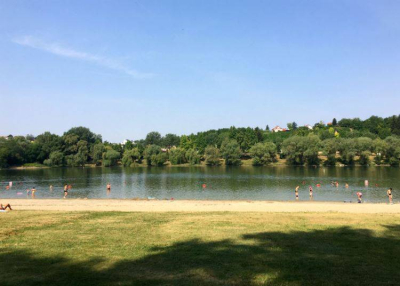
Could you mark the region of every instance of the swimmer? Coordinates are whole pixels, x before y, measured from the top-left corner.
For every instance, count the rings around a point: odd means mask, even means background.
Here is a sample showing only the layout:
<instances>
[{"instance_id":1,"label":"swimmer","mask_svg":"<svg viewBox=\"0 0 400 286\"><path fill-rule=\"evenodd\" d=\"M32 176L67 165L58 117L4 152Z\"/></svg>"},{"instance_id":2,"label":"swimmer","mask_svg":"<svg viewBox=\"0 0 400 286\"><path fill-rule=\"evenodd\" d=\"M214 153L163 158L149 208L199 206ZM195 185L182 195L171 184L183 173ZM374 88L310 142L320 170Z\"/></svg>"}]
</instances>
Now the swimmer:
<instances>
[{"instance_id":1,"label":"swimmer","mask_svg":"<svg viewBox=\"0 0 400 286\"><path fill-rule=\"evenodd\" d=\"M32 199L36 198L35 197L35 194L36 190L34 186L31 190L32 195Z\"/></svg>"},{"instance_id":2,"label":"swimmer","mask_svg":"<svg viewBox=\"0 0 400 286\"><path fill-rule=\"evenodd\" d=\"M106 185L107 191L108 193L111 192L111 184L109 183L107 183L107 187Z\"/></svg>"},{"instance_id":3,"label":"swimmer","mask_svg":"<svg viewBox=\"0 0 400 286\"><path fill-rule=\"evenodd\" d=\"M347 182L345 185L345 188L349 188L349 186Z\"/></svg>"},{"instance_id":4,"label":"swimmer","mask_svg":"<svg viewBox=\"0 0 400 286\"><path fill-rule=\"evenodd\" d=\"M49 187L51 193L53 190L53 185L51 185Z\"/></svg>"},{"instance_id":5,"label":"swimmer","mask_svg":"<svg viewBox=\"0 0 400 286\"><path fill-rule=\"evenodd\" d=\"M389 203L392 204L393 204L392 192L392 188L389 188L387 191L387 195L389 199Z\"/></svg>"},{"instance_id":6,"label":"swimmer","mask_svg":"<svg viewBox=\"0 0 400 286\"><path fill-rule=\"evenodd\" d=\"M362 203L362 194L363 196L362 192L358 192L356 193L358 198L358 203Z\"/></svg>"},{"instance_id":7,"label":"swimmer","mask_svg":"<svg viewBox=\"0 0 400 286\"><path fill-rule=\"evenodd\" d=\"M296 200L299 200L299 196L298 191L299 187L298 185L295 189L295 192Z\"/></svg>"},{"instance_id":8,"label":"swimmer","mask_svg":"<svg viewBox=\"0 0 400 286\"><path fill-rule=\"evenodd\" d=\"M312 186L309 186L309 192L310 200L313 200L313 190Z\"/></svg>"},{"instance_id":9,"label":"swimmer","mask_svg":"<svg viewBox=\"0 0 400 286\"><path fill-rule=\"evenodd\" d=\"M68 186L66 183L64 186L64 198L63 196L64 200L67 196L68 194Z\"/></svg>"}]
</instances>

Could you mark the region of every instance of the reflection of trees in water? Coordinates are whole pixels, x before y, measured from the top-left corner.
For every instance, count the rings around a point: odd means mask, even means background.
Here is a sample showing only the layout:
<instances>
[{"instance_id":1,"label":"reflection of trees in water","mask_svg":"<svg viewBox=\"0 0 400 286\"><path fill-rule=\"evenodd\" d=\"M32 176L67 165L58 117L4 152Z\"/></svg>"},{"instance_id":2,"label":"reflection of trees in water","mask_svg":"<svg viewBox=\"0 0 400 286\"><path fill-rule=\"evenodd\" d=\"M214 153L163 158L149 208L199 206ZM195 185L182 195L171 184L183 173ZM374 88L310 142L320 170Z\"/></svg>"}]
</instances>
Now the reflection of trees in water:
<instances>
[{"instance_id":1,"label":"reflection of trees in water","mask_svg":"<svg viewBox=\"0 0 400 286\"><path fill-rule=\"evenodd\" d=\"M33 254L21 251L2 250L0 255L1 281L6 284L25 285L41 284L64 285L194 285L252 285L257 284L280 285L396 285L400 280L400 246L399 241L400 225L387 226L387 230L381 237L369 230L357 230L345 227L307 232L269 232L249 234L244 236L237 242L226 240L206 242L196 239L176 243L171 246L152 249L152 254L136 260L121 261L106 269L102 269L99 265L112 257L113 253L105 257L77 263L61 257L36 258Z\"/></svg>"}]
</instances>

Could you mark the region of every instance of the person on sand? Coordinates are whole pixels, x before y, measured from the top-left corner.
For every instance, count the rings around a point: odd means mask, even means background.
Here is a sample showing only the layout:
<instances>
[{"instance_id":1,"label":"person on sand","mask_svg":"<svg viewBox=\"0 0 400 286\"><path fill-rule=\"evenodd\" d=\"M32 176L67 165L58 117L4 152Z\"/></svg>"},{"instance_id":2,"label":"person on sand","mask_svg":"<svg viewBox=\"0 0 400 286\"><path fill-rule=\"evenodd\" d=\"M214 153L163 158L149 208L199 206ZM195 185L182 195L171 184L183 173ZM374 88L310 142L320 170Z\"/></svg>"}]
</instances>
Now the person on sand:
<instances>
[{"instance_id":1,"label":"person on sand","mask_svg":"<svg viewBox=\"0 0 400 286\"><path fill-rule=\"evenodd\" d=\"M31 190L32 195L32 199L36 198L35 197L35 194L37 190L36 190L34 186Z\"/></svg>"},{"instance_id":2,"label":"person on sand","mask_svg":"<svg viewBox=\"0 0 400 286\"><path fill-rule=\"evenodd\" d=\"M309 192L310 200L313 200L313 190L312 186L309 186Z\"/></svg>"},{"instance_id":3,"label":"person on sand","mask_svg":"<svg viewBox=\"0 0 400 286\"><path fill-rule=\"evenodd\" d=\"M2 205L4 204L0 204L0 210L7 210L7 207L9 210L13 210L12 209L10 204L8 204L4 206Z\"/></svg>"},{"instance_id":4,"label":"person on sand","mask_svg":"<svg viewBox=\"0 0 400 286\"><path fill-rule=\"evenodd\" d=\"M362 194L363 196L362 192L358 192L356 193L358 198L358 203L362 203Z\"/></svg>"},{"instance_id":5,"label":"person on sand","mask_svg":"<svg viewBox=\"0 0 400 286\"><path fill-rule=\"evenodd\" d=\"M299 200L299 196L298 191L299 187L298 185L295 189L295 192L296 200Z\"/></svg>"},{"instance_id":6,"label":"person on sand","mask_svg":"<svg viewBox=\"0 0 400 286\"><path fill-rule=\"evenodd\" d=\"M389 199L389 203L392 204L393 204L392 192L392 188L389 188L387 191L387 195Z\"/></svg>"},{"instance_id":7,"label":"person on sand","mask_svg":"<svg viewBox=\"0 0 400 286\"><path fill-rule=\"evenodd\" d=\"M64 200L67 196L68 194L68 186L66 183L64 186L64 198L63 196Z\"/></svg>"}]
</instances>

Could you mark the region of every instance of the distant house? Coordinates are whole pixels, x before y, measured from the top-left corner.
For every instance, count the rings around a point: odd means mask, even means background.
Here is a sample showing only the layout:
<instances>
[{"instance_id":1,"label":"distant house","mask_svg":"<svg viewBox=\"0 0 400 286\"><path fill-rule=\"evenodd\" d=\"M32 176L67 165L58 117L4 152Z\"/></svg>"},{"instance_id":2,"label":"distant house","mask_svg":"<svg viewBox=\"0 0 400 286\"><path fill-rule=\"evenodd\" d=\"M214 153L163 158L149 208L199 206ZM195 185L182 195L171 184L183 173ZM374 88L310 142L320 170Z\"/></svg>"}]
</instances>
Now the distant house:
<instances>
[{"instance_id":1,"label":"distant house","mask_svg":"<svg viewBox=\"0 0 400 286\"><path fill-rule=\"evenodd\" d=\"M290 131L290 129L286 128L282 128L279 126L274 127L271 131L274 132L283 132Z\"/></svg>"},{"instance_id":2,"label":"distant house","mask_svg":"<svg viewBox=\"0 0 400 286\"><path fill-rule=\"evenodd\" d=\"M303 126L309 129L309 130L313 130L313 127L311 125L307 124Z\"/></svg>"},{"instance_id":3,"label":"distant house","mask_svg":"<svg viewBox=\"0 0 400 286\"><path fill-rule=\"evenodd\" d=\"M281 132L286 130L280 127L281 126L277 126L273 128L272 131L273 132Z\"/></svg>"}]
</instances>

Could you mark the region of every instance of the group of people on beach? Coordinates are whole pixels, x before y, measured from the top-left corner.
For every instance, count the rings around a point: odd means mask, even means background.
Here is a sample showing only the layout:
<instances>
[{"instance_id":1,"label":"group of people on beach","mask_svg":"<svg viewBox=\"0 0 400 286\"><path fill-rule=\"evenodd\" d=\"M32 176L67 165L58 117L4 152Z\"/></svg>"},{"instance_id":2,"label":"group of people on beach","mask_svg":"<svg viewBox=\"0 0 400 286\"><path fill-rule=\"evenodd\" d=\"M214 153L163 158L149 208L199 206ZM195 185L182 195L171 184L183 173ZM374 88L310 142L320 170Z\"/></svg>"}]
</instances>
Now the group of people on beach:
<instances>
[{"instance_id":1,"label":"group of people on beach","mask_svg":"<svg viewBox=\"0 0 400 286\"><path fill-rule=\"evenodd\" d=\"M392 193L393 189L391 188L389 188L386 193L388 197L389 201L389 204L393 204L393 195ZM362 203L362 199L363 193L360 191L356 192L358 203ZM300 186L298 184L295 189L295 198L297 202L299 199L299 190ZM313 190L312 186L309 186L309 196L310 200L313 200L314 198L313 194ZM338 181L334 182L332 180L331 185L334 186L338 187L339 185ZM349 188L349 186L346 182L345 187L345 188ZM315 186L319 187L322 185L318 184ZM303 186L305 184L304 180L303 182Z\"/></svg>"}]
</instances>

